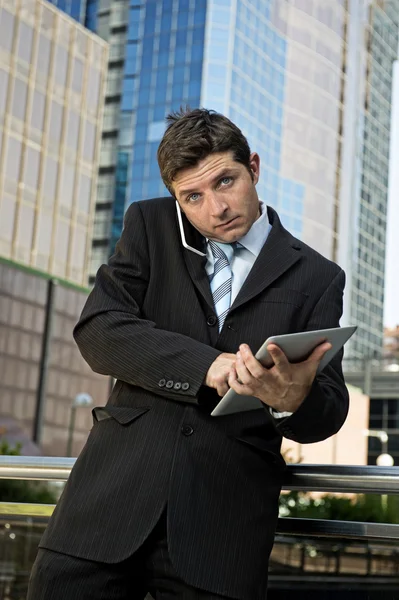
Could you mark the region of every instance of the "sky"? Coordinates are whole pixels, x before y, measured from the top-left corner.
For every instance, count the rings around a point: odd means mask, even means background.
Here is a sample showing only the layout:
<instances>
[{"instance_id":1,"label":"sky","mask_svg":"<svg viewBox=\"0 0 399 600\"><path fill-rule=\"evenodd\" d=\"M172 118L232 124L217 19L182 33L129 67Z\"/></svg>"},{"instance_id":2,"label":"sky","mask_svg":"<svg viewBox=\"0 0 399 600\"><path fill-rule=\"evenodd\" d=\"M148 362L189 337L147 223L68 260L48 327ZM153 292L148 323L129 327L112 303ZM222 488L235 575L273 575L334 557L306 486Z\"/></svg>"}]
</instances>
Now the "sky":
<instances>
[{"instance_id":1,"label":"sky","mask_svg":"<svg viewBox=\"0 0 399 600\"><path fill-rule=\"evenodd\" d=\"M394 65L393 100L393 106L391 126L390 169L389 182L387 240L385 283L384 326L393 327L399 324L399 62L397 61Z\"/></svg>"}]
</instances>

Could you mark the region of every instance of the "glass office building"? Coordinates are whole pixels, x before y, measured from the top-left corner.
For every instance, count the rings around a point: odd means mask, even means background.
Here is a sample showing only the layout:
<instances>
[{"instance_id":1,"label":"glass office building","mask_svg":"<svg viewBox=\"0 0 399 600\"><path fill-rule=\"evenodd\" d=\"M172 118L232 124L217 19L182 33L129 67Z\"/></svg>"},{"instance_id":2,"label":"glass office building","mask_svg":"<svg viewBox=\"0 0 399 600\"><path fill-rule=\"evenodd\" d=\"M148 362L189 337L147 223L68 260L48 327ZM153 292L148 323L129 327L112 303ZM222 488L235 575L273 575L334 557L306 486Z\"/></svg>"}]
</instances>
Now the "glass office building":
<instances>
[{"instance_id":1,"label":"glass office building","mask_svg":"<svg viewBox=\"0 0 399 600\"><path fill-rule=\"evenodd\" d=\"M48 1L80 23L92 31L96 31L96 18L97 0L48 0Z\"/></svg>"},{"instance_id":2,"label":"glass office building","mask_svg":"<svg viewBox=\"0 0 399 600\"><path fill-rule=\"evenodd\" d=\"M0 256L81 285L86 285L97 177L102 115L104 79L108 57L107 44L43 0L0 0Z\"/></svg>"},{"instance_id":3,"label":"glass office building","mask_svg":"<svg viewBox=\"0 0 399 600\"><path fill-rule=\"evenodd\" d=\"M354 231L355 235L352 256L353 261L352 286L350 300L350 314L352 319L359 327L358 335L353 338L351 349L354 357L381 355L383 344L383 326L385 262L387 214L392 82L393 74L392 65L398 54L399 2L394 1L376 3L370 10L367 42L369 50L369 58L366 73L364 104L364 125L360 157L361 165L361 173L356 198L358 212Z\"/></svg>"},{"instance_id":4,"label":"glass office building","mask_svg":"<svg viewBox=\"0 0 399 600\"><path fill-rule=\"evenodd\" d=\"M102 156L109 161L100 170L98 204L105 203L106 211L97 211L99 237L94 239L91 276L112 251L121 231L124 211L131 202L168 193L160 180L156 158L157 148L165 128L164 115L186 104L216 109L229 117L239 126L261 158L261 177L258 187L260 198L277 209L285 226L293 233L331 259L339 261L348 273L345 315L347 321L359 325L359 333L350 350L355 354L381 350L386 204L392 63L397 51L399 0L156 0L115 2L97 0L97 25L99 34L109 40L114 57L109 73L115 95L106 100L105 119L111 129L103 135ZM372 170L378 170L379 183L373 180ZM370 192L373 200L364 200Z\"/></svg>"}]
</instances>

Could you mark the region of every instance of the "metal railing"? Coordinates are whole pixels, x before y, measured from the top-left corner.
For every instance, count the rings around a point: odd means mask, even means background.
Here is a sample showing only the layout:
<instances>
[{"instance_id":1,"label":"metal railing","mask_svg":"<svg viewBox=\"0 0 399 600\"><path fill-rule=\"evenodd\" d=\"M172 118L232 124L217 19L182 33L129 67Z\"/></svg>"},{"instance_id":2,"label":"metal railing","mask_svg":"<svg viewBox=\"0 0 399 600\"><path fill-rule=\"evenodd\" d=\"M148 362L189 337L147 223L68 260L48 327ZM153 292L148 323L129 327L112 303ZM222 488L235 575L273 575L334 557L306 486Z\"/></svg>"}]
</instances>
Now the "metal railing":
<instances>
[{"instance_id":1,"label":"metal railing","mask_svg":"<svg viewBox=\"0 0 399 600\"><path fill-rule=\"evenodd\" d=\"M363 372L366 370L376 372L399 373L399 358L397 357L364 358L357 358L345 357L343 361L343 369L345 374L352 372Z\"/></svg>"},{"instance_id":2,"label":"metal railing","mask_svg":"<svg viewBox=\"0 0 399 600\"><path fill-rule=\"evenodd\" d=\"M298 465L288 465L283 484L283 490L353 493L399 494L399 467L324 465ZM342 521L335 521L316 519L283 517L279 519L278 533L305 536L317 536L322 538L337 537L344 539L399 540L399 525ZM66 481L75 462L75 458L0 456L0 479L13 479L59 481ZM49 505L29 505L22 512L25 516L49 516L54 507ZM0 503L0 514L13 514L13 506L16 514L21 514L21 503Z\"/></svg>"}]
</instances>

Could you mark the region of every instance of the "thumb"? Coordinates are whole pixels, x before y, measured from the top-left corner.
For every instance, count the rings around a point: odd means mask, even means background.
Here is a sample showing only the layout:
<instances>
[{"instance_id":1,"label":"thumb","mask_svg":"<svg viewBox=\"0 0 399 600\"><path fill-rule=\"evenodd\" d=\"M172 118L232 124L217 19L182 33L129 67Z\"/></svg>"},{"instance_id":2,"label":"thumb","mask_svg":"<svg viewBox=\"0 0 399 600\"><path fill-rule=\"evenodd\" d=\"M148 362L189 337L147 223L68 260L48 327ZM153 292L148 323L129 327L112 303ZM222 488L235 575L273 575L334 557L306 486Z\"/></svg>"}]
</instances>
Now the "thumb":
<instances>
[{"instance_id":1,"label":"thumb","mask_svg":"<svg viewBox=\"0 0 399 600\"><path fill-rule=\"evenodd\" d=\"M318 364L322 359L324 356L332 347L331 343L327 342L324 342L316 347L309 357L308 360L309 362L313 362Z\"/></svg>"}]
</instances>

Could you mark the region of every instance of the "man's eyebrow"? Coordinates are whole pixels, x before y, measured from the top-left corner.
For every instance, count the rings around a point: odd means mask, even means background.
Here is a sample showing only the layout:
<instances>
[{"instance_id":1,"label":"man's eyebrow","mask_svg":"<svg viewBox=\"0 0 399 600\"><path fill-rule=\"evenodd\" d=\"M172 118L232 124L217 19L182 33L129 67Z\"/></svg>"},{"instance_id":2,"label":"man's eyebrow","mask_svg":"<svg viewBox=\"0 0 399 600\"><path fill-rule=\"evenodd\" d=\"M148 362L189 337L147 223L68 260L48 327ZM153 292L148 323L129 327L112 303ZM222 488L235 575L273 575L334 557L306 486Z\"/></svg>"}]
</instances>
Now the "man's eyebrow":
<instances>
[{"instance_id":1,"label":"man's eyebrow","mask_svg":"<svg viewBox=\"0 0 399 600\"><path fill-rule=\"evenodd\" d=\"M212 180L212 184L213 184L218 181L224 177L237 173L238 169L237 169L233 167L228 167L215 176ZM191 189L182 190L178 193L179 197L188 195L193 193L196 192L196 191L195 187Z\"/></svg>"}]
</instances>

